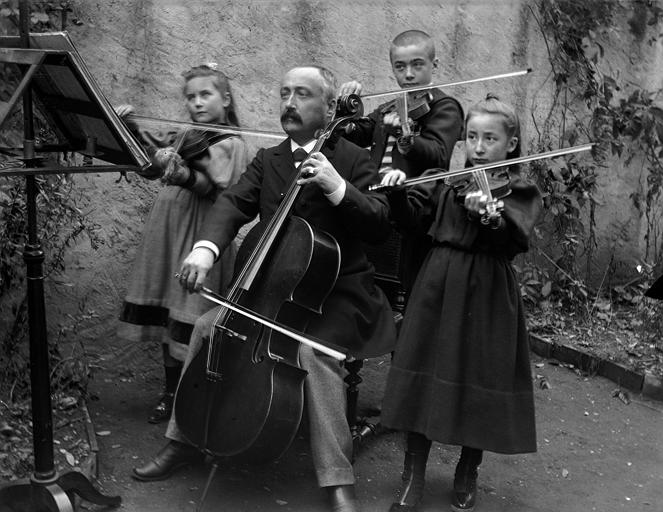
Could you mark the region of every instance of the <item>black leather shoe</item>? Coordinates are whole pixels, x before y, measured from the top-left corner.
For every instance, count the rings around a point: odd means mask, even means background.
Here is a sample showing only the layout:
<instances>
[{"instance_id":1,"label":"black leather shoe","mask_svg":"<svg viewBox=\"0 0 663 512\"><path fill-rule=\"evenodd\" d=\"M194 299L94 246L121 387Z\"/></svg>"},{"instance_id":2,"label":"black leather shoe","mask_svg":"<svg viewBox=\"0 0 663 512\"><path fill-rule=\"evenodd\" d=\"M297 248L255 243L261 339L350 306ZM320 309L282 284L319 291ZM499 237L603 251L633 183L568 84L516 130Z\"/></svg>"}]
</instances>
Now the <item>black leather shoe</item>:
<instances>
[{"instance_id":1,"label":"black leather shoe","mask_svg":"<svg viewBox=\"0 0 663 512\"><path fill-rule=\"evenodd\" d=\"M328 493L332 512L359 512L358 503L356 498L354 485L342 485L340 486L332 486L326 488Z\"/></svg>"},{"instance_id":2,"label":"black leather shoe","mask_svg":"<svg viewBox=\"0 0 663 512\"><path fill-rule=\"evenodd\" d=\"M428 452L420 453L414 453L406 452L399 500L391 504L389 512L418 512L422 500L425 483L425 470L428 456Z\"/></svg>"},{"instance_id":3,"label":"black leather shoe","mask_svg":"<svg viewBox=\"0 0 663 512\"><path fill-rule=\"evenodd\" d=\"M134 468L131 476L135 479L142 481L155 481L164 480L168 478L177 470L191 464L202 460L203 456L196 448L186 444L175 441L170 441L152 460L143 466L138 468Z\"/></svg>"},{"instance_id":4,"label":"black leather shoe","mask_svg":"<svg viewBox=\"0 0 663 512\"><path fill-rule=\"evenodd\" d=\"M477 486L476 471L473 478L468 478L467 480L456 485L454 481L454 493L452 498L451 509L454 512L471 512L475 509L476 500Z\"/></svg>"},{"instance_id":5,"label":"black leather shoe","mask_svg":"<svg viewBox=\"0 0 663 512\"><path fill-rule=\"evenodd\" d=\"M419 433L409 432L407 435L407 442L402 477L402 482L399 494L399 499L391 505L389 512L418 512L423 496L425 484L425 473L431 442L423 435Z\"/></svg>"},{"instance_id":6,"label":"black leather shoe","mask_svg":"<svg viewBox=\"0 0 663 512\"><path fill-rule=\"evenodd\" d=\"M454 480L454 491L451 504L451 510L454 512L473 512L476 503L477 489L478 467L482 461L482 450L463 447L460 459L456 468Z\"/></svg>"},{"instance_id":7,"label":"black leather shoe","mask_svg":"<svg viewBox=\"0 0 663 512\"><path fill-rule=\"evenodd\" d=\"M165 422L169 420L172 412L174 399L174 393L165 392L161 397L159 401L148 417L148 422L152 424L156 424Z\"/></svg>"}]
</instances>

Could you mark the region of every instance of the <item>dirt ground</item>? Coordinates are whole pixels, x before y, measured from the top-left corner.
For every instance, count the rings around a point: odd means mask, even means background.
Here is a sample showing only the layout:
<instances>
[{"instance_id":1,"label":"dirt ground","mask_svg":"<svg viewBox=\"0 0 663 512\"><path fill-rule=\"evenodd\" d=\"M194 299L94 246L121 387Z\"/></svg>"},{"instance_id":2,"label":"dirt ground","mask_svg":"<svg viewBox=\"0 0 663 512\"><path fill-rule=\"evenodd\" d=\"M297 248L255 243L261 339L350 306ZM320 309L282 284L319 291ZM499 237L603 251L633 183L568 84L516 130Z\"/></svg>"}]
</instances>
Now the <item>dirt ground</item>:
<instances>
[{"instance_id":1,"label":"dirt ground","mask_svg":"<svg viewBox=\"0 0 663 512\"><path fill-rule=\"evenodd\" d=\"M550 385L549 389L536 388L538 453L513 456L486 454L480 470L478 511L489 512L660 511L663 503L663 404L635 398L628 404L612 396L616 386L612 381L579 375L571 370L534 357L532 363L533 375L539 382L543 376ZM99 484L106 493L120 495L124 501L120 510L136 512L195 511L208 474L209 465L185 469L164 482L140 483L130 478L131 467L143 464L164 444L164 425L149 425L145 420L147 412L159 394L162 379L156 351L118 340L110 331L99 346L100 366L90 389L95 399L88 403L96 431L107 434L99 438ZM229 461L221 463L203 511L327 511L324 495L317 489L312 471L306 434L303 430L282 459L266 466L236 465ZM398 486L402 461L400 434L393 432L366 439L355 462L358 495L363 512L387 511ZM450 493L458 448L434 444L429 462L423 512L449 510ZM368 361L362 374L364 381L360 387L360 413L378 408L389 362L384 358Z\"/></svg>"}]
</instances>

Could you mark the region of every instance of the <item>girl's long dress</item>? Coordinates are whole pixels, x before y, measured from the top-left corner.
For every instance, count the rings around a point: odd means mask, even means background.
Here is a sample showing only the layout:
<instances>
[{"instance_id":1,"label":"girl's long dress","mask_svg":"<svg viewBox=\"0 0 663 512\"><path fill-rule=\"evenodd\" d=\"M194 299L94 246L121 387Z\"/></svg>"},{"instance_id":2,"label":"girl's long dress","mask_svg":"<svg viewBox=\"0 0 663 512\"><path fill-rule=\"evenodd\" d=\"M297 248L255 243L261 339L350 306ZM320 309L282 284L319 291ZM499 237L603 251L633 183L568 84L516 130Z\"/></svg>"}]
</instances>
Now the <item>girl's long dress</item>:
<instances>
[{"instance_id":1,"label":"girl's long dress","mask_svg":"<svg viewBox=\"0 0 663 512\"><path fill-rule=\"evenodd\" d=\"M186 355L186 346L196 319L215 305L200 295L188 293L175 277L185 257L189 254L197 240L196 236L215 197L202 197L188 189L178 186L164 186L159 192L145 224L144 235L136 254L120 319L118 334L122 337L136 341L162 341L168 338L171 356L183 361ZM206 286L218 292L224 293L232 278L236 249L234 242L226 250L212 268L206 279ZM231 143L232 149L229 153L231 162L224 171L225 176L211 178L231 184L235 183L247 165L247 150L244 141L236 136L225 140Z\"/></svg>"},{"instance_id":2,"label":"girl's long dress","mask_svg":"<svg viewBox=\"0 0 663 512\"><path fill-rule=\"evenodd\" d=\"M421 212L427 205L435 214L429 231L434 243L418 275L407 308L387 382L381 423L390 428L421 433L432 440L502 453L520 453L536 451L534 408L528 337L519 286L510 262L515 254L527 250L529 237L540 209L540 194L535 186L515 177L512 183L512 194L505 198L504 225L499 229L492 229L468 218L467 211L456 199L454 190L446 185L439 186L433 192L411 191L405 210Z\"/></svg>"}]
</instances>

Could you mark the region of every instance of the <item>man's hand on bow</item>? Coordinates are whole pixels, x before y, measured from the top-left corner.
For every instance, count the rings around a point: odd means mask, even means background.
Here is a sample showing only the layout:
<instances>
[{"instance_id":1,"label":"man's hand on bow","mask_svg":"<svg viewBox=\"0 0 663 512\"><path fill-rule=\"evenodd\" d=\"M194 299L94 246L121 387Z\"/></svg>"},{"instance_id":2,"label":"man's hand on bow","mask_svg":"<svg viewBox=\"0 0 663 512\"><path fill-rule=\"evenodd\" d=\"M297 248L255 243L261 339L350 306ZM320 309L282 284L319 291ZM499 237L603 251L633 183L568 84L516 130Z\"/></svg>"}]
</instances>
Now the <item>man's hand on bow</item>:
<instances>
[{"instance_id":1,"label":"man's hand on bow","mask_svg":"<svg viewBox=\"0 0 663 512\"><path fill-rule=\"evenodd\" d=\"M196 292L201 289L208 273L214 264L215 256L211 249L204 247L199 247L192 250L182 263L179 274L179 278L180 284L190 292Z\"/></svg>"}]
</instances>

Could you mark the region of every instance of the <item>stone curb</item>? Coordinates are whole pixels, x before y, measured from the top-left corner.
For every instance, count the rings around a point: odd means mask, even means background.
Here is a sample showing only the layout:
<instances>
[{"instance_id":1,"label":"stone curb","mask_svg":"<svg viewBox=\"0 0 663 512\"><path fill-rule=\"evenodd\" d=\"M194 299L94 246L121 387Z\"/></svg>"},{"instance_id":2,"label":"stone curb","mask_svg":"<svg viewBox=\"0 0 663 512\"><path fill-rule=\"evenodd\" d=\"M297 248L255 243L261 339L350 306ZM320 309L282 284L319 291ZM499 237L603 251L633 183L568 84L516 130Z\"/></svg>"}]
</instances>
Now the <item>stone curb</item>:
<instances>
[{"instance_id":1,"label":"stone curb","mask_svg":"<svg viewBox=\"0 0 663 512\"><path fill-rule=\"evenodd\" d=\"M530 334L530 347L533 352L540 356L551 359L556 359L562 362L572 364L581 370L593 375L598 375L604 377L633 392L640 393L647 398L663 401L663 379L649 372L642 374L638 373L612 361L606 360L590 354L585 353L567 345L559 344L546 340L535 334Z\"/></svg>"},{"instance_id":2,"label":"stone curb","mask_svg":"<svg viewBox=\"0 0 663 512\"><path fill-rule=\"evenodd\" d=\"M82 406L85 419L85 427L90 448L90 455L85 461L81 461L79 465L81 471L89 478L94 480L98 479L98 456L99 448L94 427L85 401L84 400Z\"/></svg>"}]
</instances>

